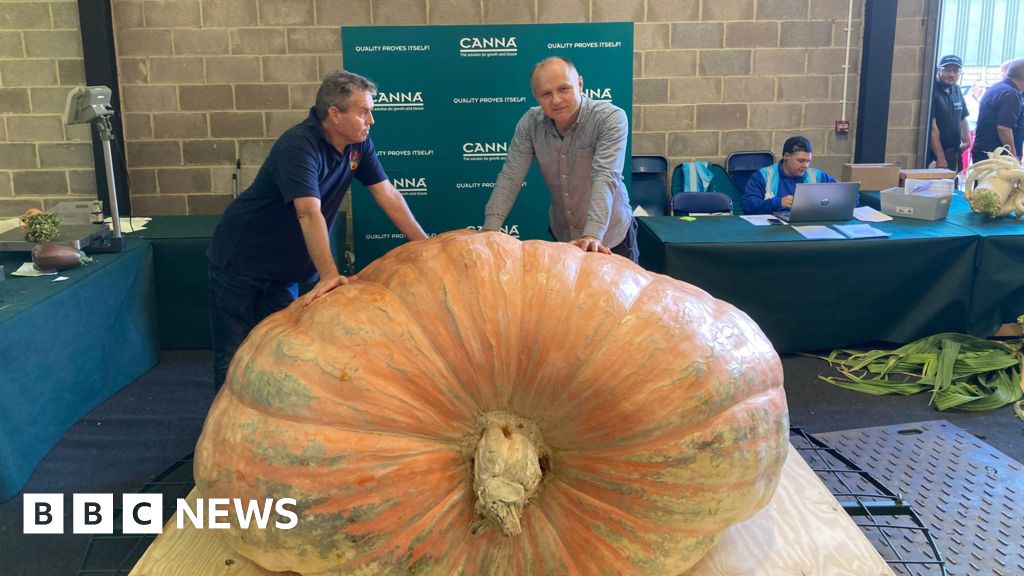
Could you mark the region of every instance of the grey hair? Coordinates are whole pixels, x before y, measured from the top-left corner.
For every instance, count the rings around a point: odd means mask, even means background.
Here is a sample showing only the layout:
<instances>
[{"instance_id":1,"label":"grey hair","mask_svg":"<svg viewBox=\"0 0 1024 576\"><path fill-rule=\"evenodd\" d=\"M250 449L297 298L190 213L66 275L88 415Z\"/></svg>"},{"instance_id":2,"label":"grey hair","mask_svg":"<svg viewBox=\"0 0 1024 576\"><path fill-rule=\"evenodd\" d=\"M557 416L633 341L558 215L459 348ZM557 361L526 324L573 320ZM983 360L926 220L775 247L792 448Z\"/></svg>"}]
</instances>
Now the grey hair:
<instances>
[{"instance_id":1,"label":"grey hair","mask_svg":"<svg viewBox=\"0 0 1024 576\"><path fill-rule=\"evenodd\" d=\"M576 67L571 60L565 57L556 55L545 58L535 64L531 70L530 77L530 81L532 82L535 75L538 70L550 63L558 61L565 63L570 71L576 71Z\"/></svg>"},{"instance_id":2,"label":"grey hair","mask_svg":"<svg viewBox=\"0 0 1024 576\"><path fill-rule=\"evenodd\" d=\"M1006 77L1019 81L1024 81L1024 58L1021 58L1012 60L1007 64Z\"/></svg>"},{"instance_id":3,"label":"grey hair","mask_svg":"<svg viewBox=\"0 0 1024 576\"><path fill-rule=\"evenodd\" d=\"M316 118L321 121L327 118L329 107L334 106L343 112L347 111L350 100L354 92L361 91L372 95L377 93L377 87L375 83L360 75L339 69L326 74L316 95Z\"/></svg>"}]
</instances>

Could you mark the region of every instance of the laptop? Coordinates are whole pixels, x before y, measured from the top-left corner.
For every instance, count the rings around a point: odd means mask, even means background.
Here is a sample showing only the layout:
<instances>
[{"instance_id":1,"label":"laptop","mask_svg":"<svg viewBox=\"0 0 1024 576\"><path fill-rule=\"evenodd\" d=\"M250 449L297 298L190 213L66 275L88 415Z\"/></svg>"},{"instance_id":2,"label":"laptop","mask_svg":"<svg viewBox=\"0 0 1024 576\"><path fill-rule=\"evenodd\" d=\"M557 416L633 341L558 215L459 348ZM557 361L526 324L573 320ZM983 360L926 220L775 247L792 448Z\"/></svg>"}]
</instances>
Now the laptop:
<instances>
[{"instance_id":1,"label":"laptop","mask_svg":"<svg viewBox=\"0 0 1024 576\"><path fill-rule=\"evenodd\" d=\"M853 217L853 211L857 204L860 182L836 182L834 183L800 183L796 184L793 203L791 209L774 212L773 215L782 220L790 223L840 221L850 221Z\"/></svg>"}]
</instances>

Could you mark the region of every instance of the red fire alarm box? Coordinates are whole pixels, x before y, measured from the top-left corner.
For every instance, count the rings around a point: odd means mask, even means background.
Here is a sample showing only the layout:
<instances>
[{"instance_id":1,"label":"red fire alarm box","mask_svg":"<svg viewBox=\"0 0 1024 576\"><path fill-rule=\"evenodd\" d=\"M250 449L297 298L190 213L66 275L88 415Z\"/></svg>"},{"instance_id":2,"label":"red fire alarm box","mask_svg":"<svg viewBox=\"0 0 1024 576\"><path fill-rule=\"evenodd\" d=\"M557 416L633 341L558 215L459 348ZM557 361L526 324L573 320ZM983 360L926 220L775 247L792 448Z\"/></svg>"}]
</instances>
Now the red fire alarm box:
<instances>
[{"instance_id":1,"label":"red fire alarm box","mask_svg":"<svg viewBox=\"0 0 1024 576\"><path fill-rule=\"evenodd\" d=\"M848 133L850 128L850 124L849 120L836 120L835 125L835 132L838 134L844 134Z\"/></svg>"}]
</instances>

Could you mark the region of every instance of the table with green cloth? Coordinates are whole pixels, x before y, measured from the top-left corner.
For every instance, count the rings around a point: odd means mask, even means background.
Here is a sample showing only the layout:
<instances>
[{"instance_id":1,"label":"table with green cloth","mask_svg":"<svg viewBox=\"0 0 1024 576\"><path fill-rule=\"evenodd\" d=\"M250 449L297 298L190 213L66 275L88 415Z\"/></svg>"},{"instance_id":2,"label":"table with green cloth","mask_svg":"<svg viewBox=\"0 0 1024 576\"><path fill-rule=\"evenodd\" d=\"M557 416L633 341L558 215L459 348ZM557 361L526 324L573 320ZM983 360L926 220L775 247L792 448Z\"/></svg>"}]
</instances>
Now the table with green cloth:
<instances>
[{"instance_id":1,"label":"table with green cloth","mask_svg":"<svg viewBox=\"0 0 1024 576\"><path fill-rule=\"evenodd\" d=\"M173 216L153 216L145 228L137 231L125 230L127 237L146 239L153 245L160 341L162 349L207 349L211 347L209 324L209 288L206 252L220 215ZM346 233L346 213L340 212L335 222L331 238L332 251L343 273L348 269L343 257Z\"/></svg>"},{"instance_id":2,"label":"table with green cloth","mask_svg":"<svg viewBox=\"0 0 1024 576\"><path fill-rule=\"evenodd\" d=\"M93 255L94 261L83 266L59 272L68 280L54 281L59 276L17 277L9 275L30 258L29 252L0 252L0 264L4 265L8 276L0 285L0 398L0 502L18 493L34 469L64 433L87 412L156 364L159 357L153 269L153 251L149 243L130 240L122 253Z\"/></svg>"},{"instance_id":3,"label":"table with green cloth","mask_svg":"<svg viewBox=\"0 0 1024 576\"><path fill-rule=\"evenodd\" d=\"M138 231L124 230L129 237L144 239L153 244L157 308L161 349L207 349L211 347L209 327L207 258L206 253L214 229L220 216L154 216L144 229Z\"/></svg>"},{"instance_id":4,"label":"table with green cloth","mask_svg":"<svg viewBox=\"0 0 1024 576\"><path fill-rule=\"evenodd\" d=\"M960 193L955 192L946 221L977 234L980 238L972 292L972 299L968 329L969 333L980 336L991 336L1002 324L1015 322L1017 317L1024 313L1024 219L1009 216L990 218L974 213ZM861 202L880 210L880 194L876 191L861 192Z\"/></svg>"},{"instance_id":5,"label":"table with green cloth","mask_svg":"<svg viewBox=\"0 0 1024 576\"><path fill-rule=\"evenodd\" d=\"M947 221L962 227L978 235L980 239L974 279L968 332L980 336L991 336L1002 324L1015 322L1017 317L1024 314L1024 220L1011 216L991 218L972 212L966 201L958 193L953 199Z\"/></svg>"},{"instance_id":6,"label":"table with green cloth","mask_svg":"<svg viewBox=\"0 0 1024 576\"><path fill-rule=\"evenodd\" d=\"M872 341L905 342L939 332L967 330L972 286L979 235L962 227L945 221L929 222L899 218L873 225L891 235L887 238L828 240L807 240L789 226L756 226L737 216L705 216L686 221L673 216L639 218L640 263L646 268L694 284L719 299L732 303L754 319L780 353L829 349Z\"/></svg>"}]
</instances>

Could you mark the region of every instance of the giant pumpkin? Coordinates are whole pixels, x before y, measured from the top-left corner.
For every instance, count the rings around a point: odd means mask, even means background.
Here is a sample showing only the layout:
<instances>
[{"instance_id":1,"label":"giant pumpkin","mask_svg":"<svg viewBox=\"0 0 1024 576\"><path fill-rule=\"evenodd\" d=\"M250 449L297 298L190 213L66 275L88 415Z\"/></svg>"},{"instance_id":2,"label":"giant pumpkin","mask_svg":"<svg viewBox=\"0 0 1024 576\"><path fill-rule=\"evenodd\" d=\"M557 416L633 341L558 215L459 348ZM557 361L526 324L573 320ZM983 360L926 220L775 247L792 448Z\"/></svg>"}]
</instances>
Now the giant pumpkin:
<instances>
[{"instance_id":1,"label":"giant pumpkin","mask_svg":"<svg viewBox=\"0 0 1024 576\"><path fill-rule=\"evenodd\" d=\"M289 530L233 527L222 534L233 549L268 569L312 574L395 575L678 575L697 561L728 525L750 517L772 498L786 454L788 419L779 357L746 314L690 285L646 271L621 257L587 253L567 244L518 240L496 233L460 231L399 247L308 308L299 302L263 321L240 347L209 414L196 451L195 474L198 495L208 498L297 498L298 525Z\"/></svg>"}]
</instances>

